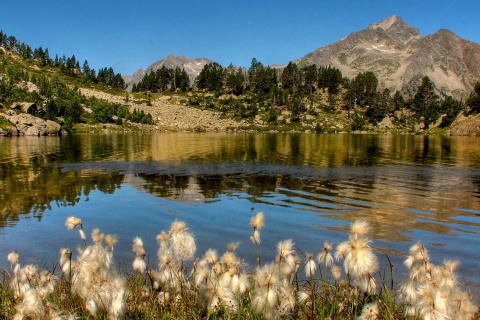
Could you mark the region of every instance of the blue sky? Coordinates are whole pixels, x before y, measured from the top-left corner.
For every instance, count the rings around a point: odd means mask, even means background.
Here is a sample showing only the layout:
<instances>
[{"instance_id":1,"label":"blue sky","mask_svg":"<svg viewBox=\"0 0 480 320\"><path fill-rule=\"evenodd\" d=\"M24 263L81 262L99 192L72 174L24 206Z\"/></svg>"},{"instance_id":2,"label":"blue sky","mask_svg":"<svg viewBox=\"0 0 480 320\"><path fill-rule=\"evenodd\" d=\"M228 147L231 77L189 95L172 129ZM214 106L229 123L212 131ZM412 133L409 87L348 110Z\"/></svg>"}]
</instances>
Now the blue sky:
<instances>
[{"instance_id":1,"label":"blue sky","mask_svg":"<svg viewBox=\"0 0 480 320\"><path fill-rule=\"evenodd\" d=\"M436 32L442 28L450 30L463 38L480 43L480 0L439 0L435 1L425 0L357 0L267 1L257 0L229 1L151 0L109 1L95 0L41 1L23 0L19 1L3 1L0 12L0 30L35 48L41 46L48 48L52 58L56 54L70 56L74 53L81 62L88 60L91 67L97 69L110 66L124 75L133 73L137 68L144 68L170 54L186 56L192 58L207 57L226 66L231 63L248 67L253 57L265 64L284 64L301 57L322 46L330 44L346 36L352 32L361 30L394 14L399 16L407 23L417 28L423 36Z\"/></svg>"}]
</instances>

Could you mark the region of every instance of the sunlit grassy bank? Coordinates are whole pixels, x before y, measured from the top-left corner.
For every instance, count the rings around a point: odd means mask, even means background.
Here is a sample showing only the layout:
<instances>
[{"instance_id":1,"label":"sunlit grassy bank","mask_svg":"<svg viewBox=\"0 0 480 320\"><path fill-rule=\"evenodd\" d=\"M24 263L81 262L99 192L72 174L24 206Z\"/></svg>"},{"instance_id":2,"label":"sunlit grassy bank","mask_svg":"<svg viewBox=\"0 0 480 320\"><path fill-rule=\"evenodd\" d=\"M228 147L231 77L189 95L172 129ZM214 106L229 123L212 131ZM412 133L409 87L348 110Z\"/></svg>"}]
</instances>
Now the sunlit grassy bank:
<instances>
[{"instance_id":1,"label":"sunlit grassy bank","mask_svg":"<svg viewBox=\"0 0 480 320\"><path fill-rule=\"evenodd\" d=\"M261 245L261 231L265 221L263 213L258 213L250 222L253 232L250 238L257 263L256 267L247 266L236 254L237 243L231 243L221 254L214 249L209 249L200 258L195 258L196 248L194 236L183 221L174 221L168 231L162 231L157 237L159 248L154 262L146 258L154 255L145 251L142 240L139 236L132 241L133 263L118 270L113 260L115 236L102 234L97 228L93 230L89 245L80 219L69 216L65 225L70 229L77 229L82 241L77 254L66 248L61 248L58 266L55 270L40 270L36 265L22 265L20 256L15 251L7 255L12 269L3 271L0 286L0 318L7 319L237 319L472 319L478 319L477 308L466 288L458 281L455 271L458 262L445 260L441 266L431 263L427 250L421 243L413 244L405 264L409 271L404 283L397 286L393 264L382 270L368 240L369 225L364 221L357 221L351 224L349 238L334 247L327 241L317 254L295 252L293 240L287 239L277 244L275 261L263 262L258 250Z\"/></svg>"}]
</instances>

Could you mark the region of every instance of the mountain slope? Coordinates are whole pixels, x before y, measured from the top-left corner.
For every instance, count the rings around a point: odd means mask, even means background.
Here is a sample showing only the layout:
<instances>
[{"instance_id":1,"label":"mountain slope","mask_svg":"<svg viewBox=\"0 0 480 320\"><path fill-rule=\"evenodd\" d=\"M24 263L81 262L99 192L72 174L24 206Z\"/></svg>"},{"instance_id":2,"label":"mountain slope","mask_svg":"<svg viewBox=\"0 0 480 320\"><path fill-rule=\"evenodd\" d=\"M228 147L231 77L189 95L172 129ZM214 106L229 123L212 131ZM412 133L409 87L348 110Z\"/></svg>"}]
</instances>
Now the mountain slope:
<instances>
[{"instance_id":1,"label":"mountain slope","mask_svg":"<svg viewBox=\"0 0 480 320\"><path fill-rule=\"evenodd\" d=\"M191 59L187 57L181 55L176 57L172 55L170 55L165 58L154 63L148 67L144 70L140 69L136 71L131 75L127 75L123 77L125 82L128 86L128 90L130 90L133 84L137 83L142 80L144 76L152 71L156 71L164 66L170 69L174 69L177 67L184 69L189 76L191 84L206 64L214 62L207 58L201 58Z\"/></svg>"},{"instance_id":2,"label":"mountain slope","mask_svg":"<svg viewBox=\"0 0 480 320\"><path fill-rule=\"evenodd\" d=\"M375 73L379 79L381 85L392 90L402 90L406 93L410 93L408 89L417 85L418 80L425 75L430 77L443 92L458 97L464 96L471 91L473 83L480 78L480 45L460 38L452 32L445 30L441 30L434 34L422 37L417 29L407 24L399 16L392 16L380 22L370 25L367 29L353 33L331 45L320 48L295 61L301 66L312 64L321 65L331 65L340 69L344 75L351 78L355 76L360 72L371 71Z\"/></svg>"}]
</instances>

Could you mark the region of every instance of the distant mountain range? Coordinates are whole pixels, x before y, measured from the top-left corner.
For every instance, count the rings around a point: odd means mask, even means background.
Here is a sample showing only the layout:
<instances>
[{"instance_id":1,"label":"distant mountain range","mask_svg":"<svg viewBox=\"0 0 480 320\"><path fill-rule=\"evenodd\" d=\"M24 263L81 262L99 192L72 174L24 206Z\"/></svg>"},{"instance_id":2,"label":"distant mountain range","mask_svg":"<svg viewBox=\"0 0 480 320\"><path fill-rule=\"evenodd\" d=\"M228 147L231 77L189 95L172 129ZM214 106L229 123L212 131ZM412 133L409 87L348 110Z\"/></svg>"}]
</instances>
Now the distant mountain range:
<instances>
[{"instance_id":1,"label":"distant mountain range","mask_svg":"<svg viewBox=\"0 0 480 320\"><path fill-rule=\"evenodd\" d=\"M372 71L378 76L380 85L393 91L400 90L407 95L413 94L423 76L428 76L442 92L459 98L464 97L472 90L474 82L480 80L480 45L470 41L462 39L450 31L441 29L437 33L422 37L417 29L407 24L399 16L392 16L382 21L371 25L367 29L353 33L335 43L320 48L295 61L300 67L312 64L319 66L331 65L341 70L344 76L351 78L355 77L359 72ZM206 64L213 61L207 58L192 59L182 56L175 57L171 55L166 58L155 63L145 70L138 70L133 75L124 77L127 84L131 85L141 80L145 74L164 65L170 68L181 67L188 73L191 79L195 78Z\"/></svg>"},{"instance_id":2,"label":"distant mountain range","mask_svg":"<svg viewBox=\"0 0 480 320\"><path fill-rule=\"evenodd\" d=\"M139 69L131 75L127 75L123 77L128 87L127 89L130 90L133 84L137 83L142 80L144 76L152 71L156 71L164 66L171 69L175 69L177 66L185 70L189 77L192 84L195 78L201 71L206 64L214 62L213 60L206 58L201 58L191 59L187 57L181 55L176 57L174 55L170 55L165 58L156 62L145 69L146 70Z\"/></svg>"}]
</instances>

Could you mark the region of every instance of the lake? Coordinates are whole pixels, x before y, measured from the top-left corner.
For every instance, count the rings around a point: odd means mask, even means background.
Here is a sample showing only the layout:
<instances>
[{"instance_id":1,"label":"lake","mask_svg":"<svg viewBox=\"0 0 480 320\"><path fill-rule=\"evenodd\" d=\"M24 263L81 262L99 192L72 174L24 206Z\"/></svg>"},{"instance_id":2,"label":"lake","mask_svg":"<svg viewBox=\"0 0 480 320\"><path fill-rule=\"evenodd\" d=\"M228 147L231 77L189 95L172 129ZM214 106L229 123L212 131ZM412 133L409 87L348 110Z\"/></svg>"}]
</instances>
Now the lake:
<instances>
[{"instance_id":1,"label":"lake","mask_svg":"<svg viewBox=\"0 0 480 320\"><path fill-rule=\"evenodd\" d=\"M133 259L131 247L133 237L142 236L151 263L156 262L156 235L177 219L185 221L197 239L197 257L210 247L222 252L231 241L241 241L237 254L254 266L255 248L248 238L251 234L250 218L262 210L266 217L260 250L263 263L274 259L276 242L289 238L293 240L301 257L304 252L319 254L325 240L338 244L346 239L350 223L357 219L367 220L372 226L371 239L382 264L386 263L386 254L395 264L400 278L405 271L401 265L411 245L421 240L430 252L434 263L440 263L445 259L459 259L461 263L458 273L473 292L480 291L480 137L466 137L393 135L261 134L215 133L135 133L75 134L62 137L34 137L0 138L0 267L9 268L6 255L14 249L18 251L22 262L34 262L51 268L58 260L60 247L74 248L82 244L77 232L67 230L64 224L66 217L73 215L82 219L87 235L94 228L100 228L102 232L116 234L119 240L114 253L115 261L129 264Z\"/></svg>"}]
</instances>

